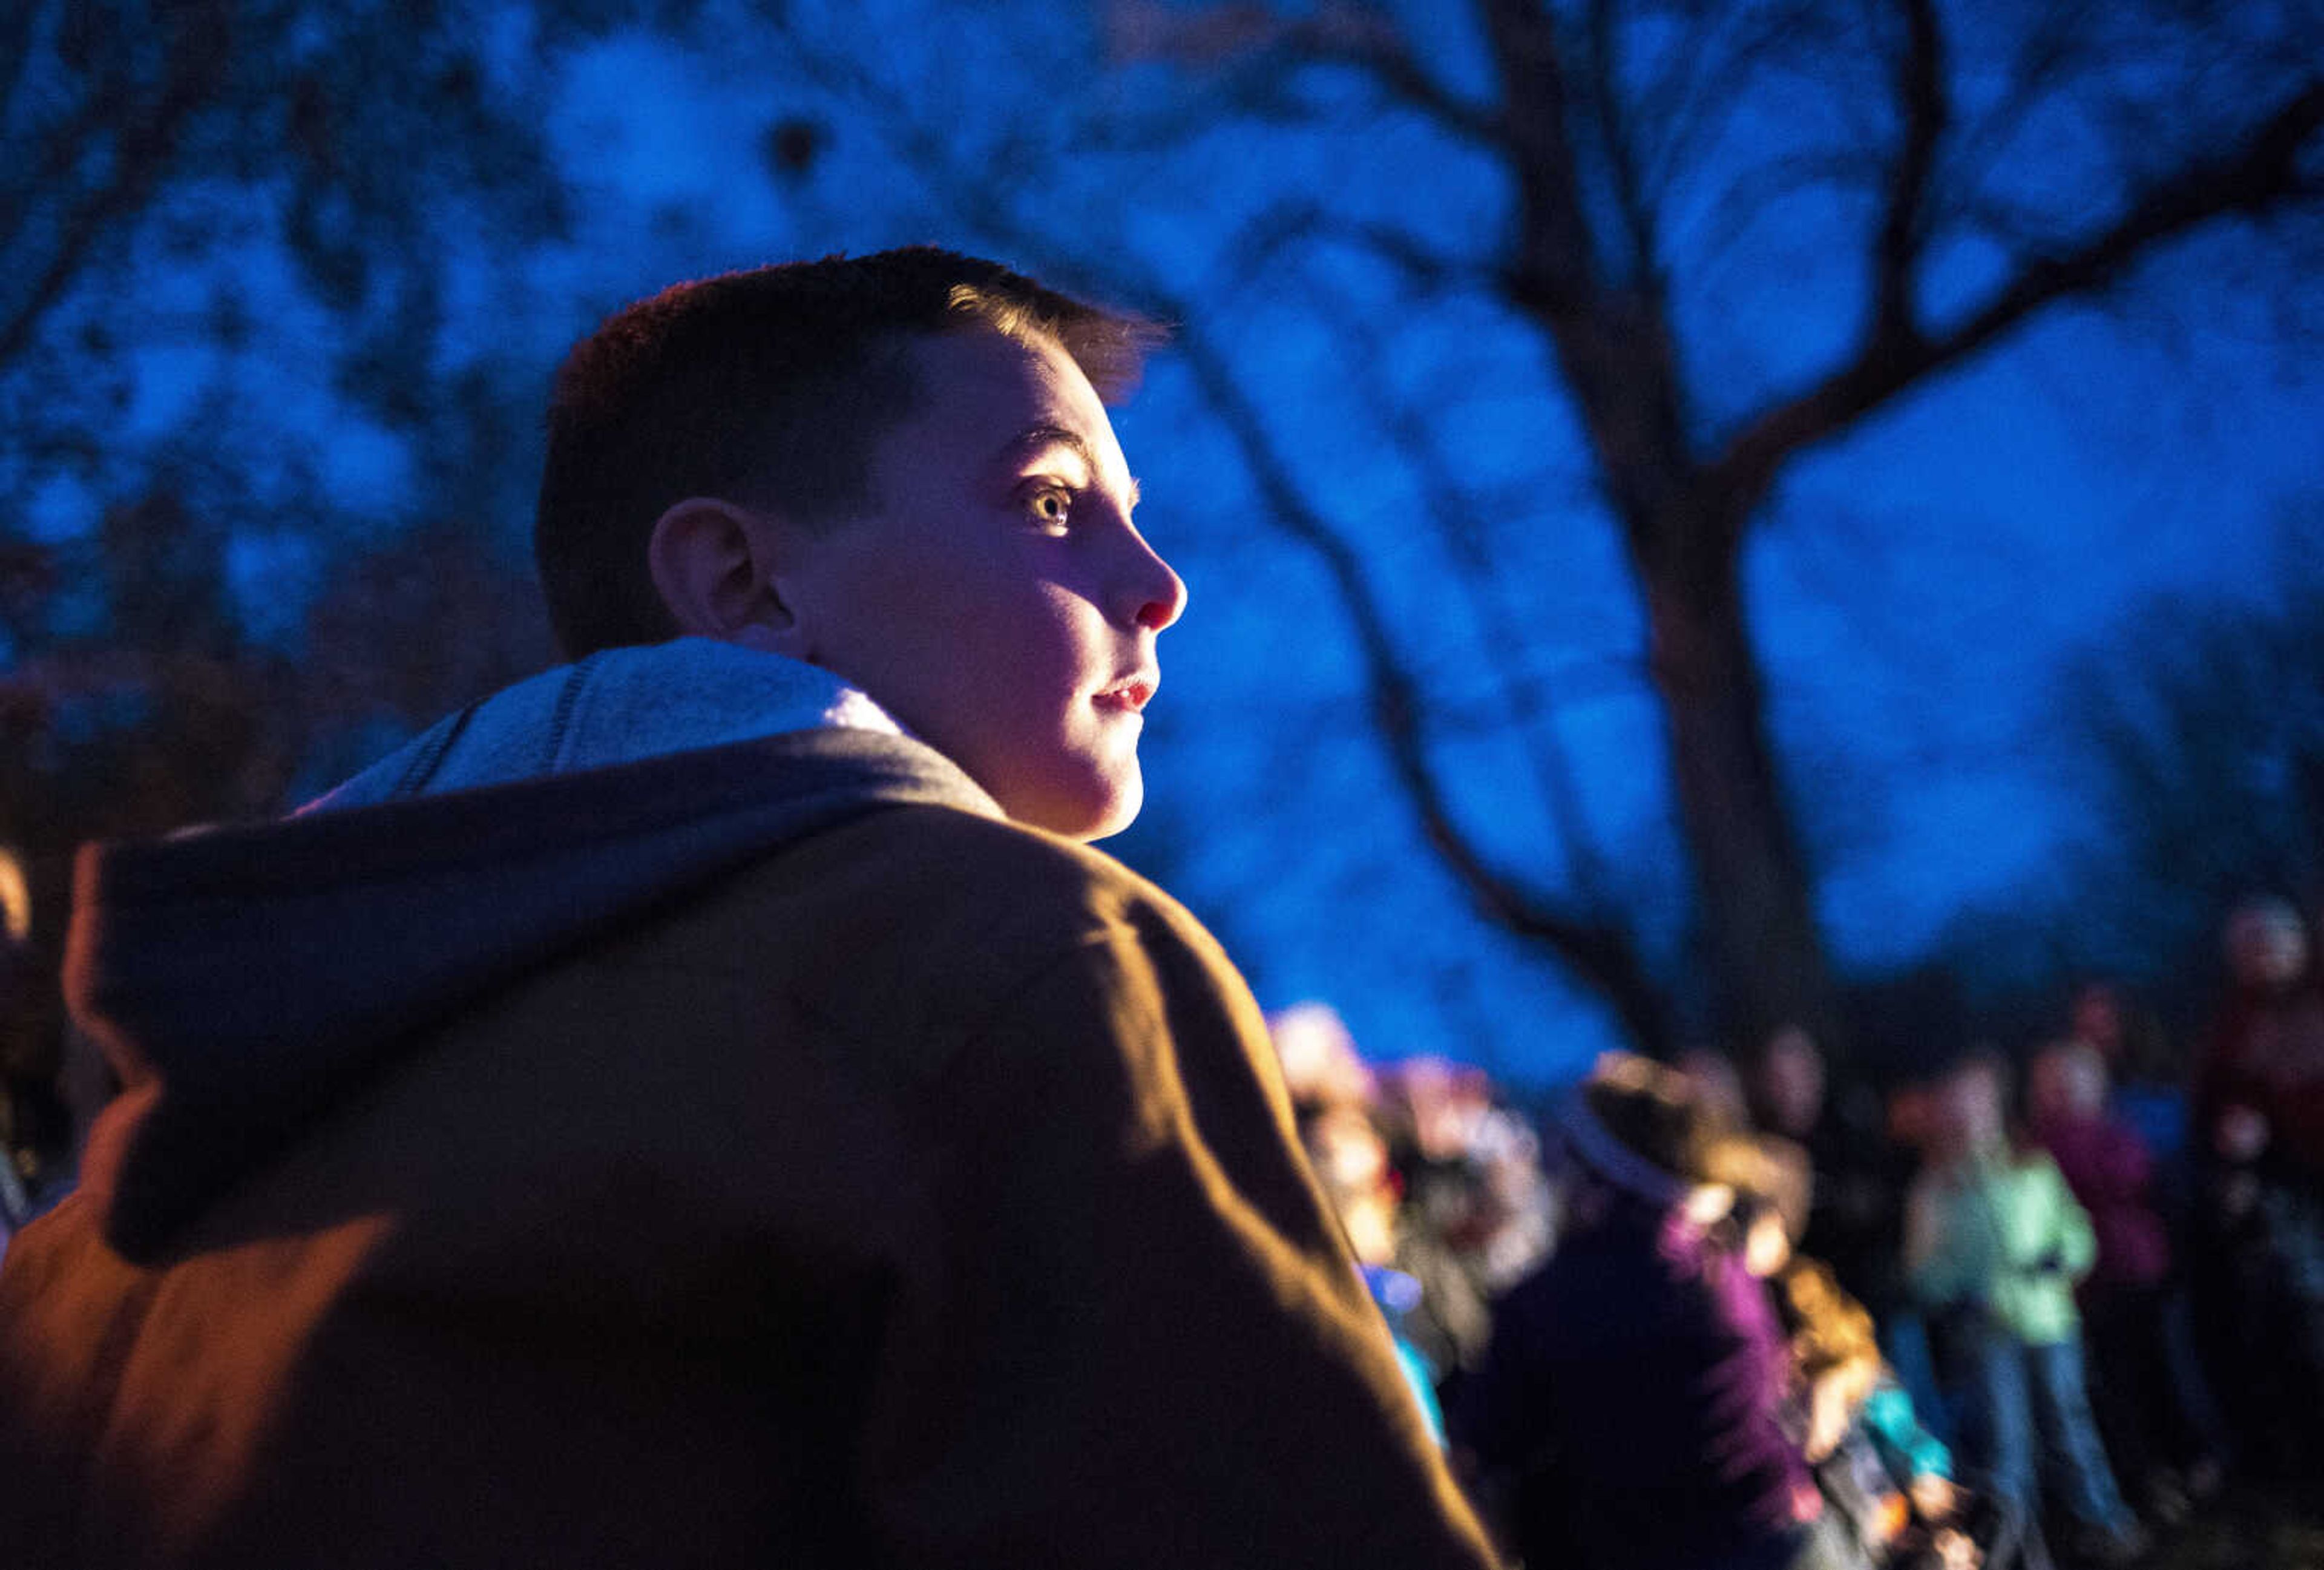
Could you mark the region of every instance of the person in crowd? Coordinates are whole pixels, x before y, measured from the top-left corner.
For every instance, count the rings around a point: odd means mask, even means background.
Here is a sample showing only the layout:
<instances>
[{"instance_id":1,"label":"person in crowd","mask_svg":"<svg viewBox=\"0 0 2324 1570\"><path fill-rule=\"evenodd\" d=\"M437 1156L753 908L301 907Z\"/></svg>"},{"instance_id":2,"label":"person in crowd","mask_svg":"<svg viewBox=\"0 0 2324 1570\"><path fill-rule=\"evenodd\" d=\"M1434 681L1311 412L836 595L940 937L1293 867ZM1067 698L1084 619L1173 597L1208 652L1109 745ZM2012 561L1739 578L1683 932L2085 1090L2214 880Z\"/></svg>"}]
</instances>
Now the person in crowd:
<instances>
[{"instance_id":1,"label":"person in crowd","mask_svg":"<svg viewBox=\"0 0 2324 1570\"><path fill-rule=\"evenodd\" d=\"M1377 1107L1380 1096L1376 1075L1360 1053L1351 1032L1337 1011L1326 1002L1305 1001L1275 1011L1267 1016L1268 1032L1290 1099L1301 1109L1321 1109L1342 1106Z\"/></svg>"},{"instance_id":2,"label":"person in crowd","mask_svg":"<svg viewBox=\"0 0 2324 1570\"><path fill-rule=\"evenodd\" d=\"M1295 1102L1303 1145L1333 1211L1341 1220L1360 1275L1374 1303L1388 1323L1401 1370L1439 1445L1445 1436L1437 1390L1438 1371L1413 1340L1407 1328L1422 1307L1423 1288L1420 1280L1393 1267L1398 1247L1400 1194L1386 1145L1371 1107L1353 1101Z\"/></svg>"},{"instance_id":3,"label":"person in crowd","mask_svg":"<svg viewBox=\"0 0 2324 1570\"><path fill-rule=\"evenodd\" d=\"M1402 1199L1395 1265L1421 1283L1420 1304L1404 1323L1437 1372L1441 1394L1451 1400L1481 1358L1491 1332L1490 1300L1527 1270L1547 1248L1551 1219L1536 1142L1523 1122L1495 1104L1488 1076L1474 1067L1424 1056L1393 1063L1382 1074L1381 1115Z\"/></svg>"},{"instance_id":4,"label":"person in crowd","mask_svg":"<svg viewBox=\"0 0 2324 1570\"><path fill-rule=\"evenodd\" d=\"M2184 1204L2188 1138L2187 1062L2154 1016L2138 1004L2122 984L2093 977L2074 987L2068 1002L2065 1039L2098 1054L2109 1083L2109 1112L2137 1132L2153 1159L2156 1198L2167 1216Z\"/></svg>"},{"instance_id":5,"label":"person in crowd","mask_svg":"<svg viewBox=\"0 0 2324 1570\"><path fill-rule=\"evenodd\" d=\"M1828 1504L1847 1528L1858 1556L1873 1566L1945 1566L1949 1570L1971 1570L1984 1556L1967 1528L1966 1495L1953 1482L1949 1448L1920 1425L1910 1397L1885 1365L1869 1314L1840 1288L1827 1267L1763 1241L1751 1262L1771 1279L1791 1350L1803 1448Z\"/></svg>"},{"instance_id":6,"label":"person in crowd","mask_svg":"<svg viewBox=\"0 0 2324 1570\"><path fill-rule=\"evenodd\" d=\"M91 1137L77 1195L17 1235L0 1271L0 1538L15 1566L917 1565L1488 1565L1490 1550L1437 1450L1296 1139L1260 1011L1213 939L1174 901L1088 845L1139 810L1141 716L1185 589L1132 523L1136 488L1107 416L1152 331L983 260L921 247L753 270L680 285L620 312L576 346L556 381L534 542L552 620L572 661L461 710L291 821L85 851L69 973L74 1007L126 1082Z\"/></svg>"},{"instance_id":7,"label":"person in crowd","mask_svg":"<svg viewBox=\"0 0 2324 1570\"><path fill-rule=\"evenodd\" d=\"M1857 1560L1867 1566L1941 1566L1965 1570L1982 1562L1981 1550L1964 1528L1961 1492L1952 1483L1950 1452L1918 1422L1912 1399L1886 1364L1869 1313L1840 1287L1827 1265L1794 1251L1809 1209L1804 1185L1812 1182L1789 1142L1763 1135L1723 1140L1714 1148L1710 1170L1737 1196L1729 1215L1718 1230L1750 1275L1767 1282L1790 1350L1791 1395L1786 1427L1799 1444L1828 1507Z\"/></svg>"},{"instance_id":8,"label":"person in crowd","mask_svg":"<svg viewBox=\"0 0 2324 1570\"><path fill-rule=\"evenodd\" d=\"M2058 1488L2053 1501L2072 1522L2080 1556L2100 1563L2129 1563L2145 1550L2144 1534L2119 1492L2089 1411L2074 1285L2096 1261L2096 1242L2089 1221L2046 1152L2013 1141L2006 1121L2007 1067L1997 1056L1980 1051L1961 1061L1942 1081L1928 1159L1908 1197L1903 1251L1907 1284L1944 1330L1939 1337L1960 1394L1960 1430L1969 1458L1983 1466L1996 1492L2035 1518L2041 1502L2040 1473L2051 1473Z\"/></svg>"},{"instance_id":9,"label":"person in crowd","mask_svg":"<svg viewBox=\"0 0 2324 1570\"><path fill-rule=\"evenodd\" d=\"M1415 1209L1425 1216L1428 1226L1452 1243L1485 1298L1496 1296L1531 1270L1549 1247L1552 1218L1539 1143L1526 1120L1502 1103L1489 1076L1478 1068L1424 1055L1393 1063L1383 1078L1384 1109L1395 1131Z\"/></svg>"},{"instance_id":10,"label":"person in crowd","mask_svg":"<svg viewBox=\"0 0 2324 1570\"><path fill-rule=\"evenodd\" d=\"M1813 1207L1800 1242L1800 1251L1826 1263L1852 1295L1882 1320L1901 1295L1896 1276L1896 1239L1903 1190L1910 1174L1881 1128L1879 1099L1866 1087L1838 1103L1829 1096L1824 1057L1812 1036L1794 1026L1775 1031L1753 1065L1747 1082L1755 1124L1761 1131L1792 1141L1806 1150L1813 1177Z\"/></svg>"},{"instance_id":11,"label":"person in crowd","mask_svg":"<svg viewBox=\"0 0 2324 1570\"><path fill-rule=\"evenodd\" d=\"M1941 1439L1950 1439L1954 1434L1950 1406L1939 1380L1929 1327L1920 1304L1904 1286L1900 1270L1896 1277L1896 1292L1876 1320L1876 1330L1891 1369L1908 1393L1919 1419ZM1883 1132L1894 1162L1915 1175L1928 1160L1937 1125L1941 1100L1934 1082L1913 1079L1892 1085L1884 1103ZM1901 1232L1903 1202L1900 1195L1897 1224Z\"/></svg>"},{"instance_id":12,"label":"person in crowd","mask_svg":"<svg viewBox=\"0 0 2324 1570\"><path fill-rule=\"evenodd\" d=\"M2224 934L2230 989L2197 1062L2190 1106L2194 1141L2204 1171L2198 1219L2199 1283L2210 1366L2247 1462L2306 1483L2324 1450L2324 994L2311 968L2310 938L2295 910L2280 900L2249 901L2231 914Z\"/></svg>"},{"instance_id":13,"label":"person in crowd","mask_svg":"<svg viewBox=\"0 0 2324 1570\"><path fill-rule=\"evenodd\" d=\"M2167 1331L2172 1261L2168 1230L2153 1200L2153 1158L2139 1131L2109 1113L2107 1063L2097 1048L2078 1039L2051 1045L2034 1057L2028 1072L2027 1123L2032 1140L2050 1155L2090 1220L2096 1241L2096 1264L2078 1288L2091 1371L2092 1402L2107 1447L2120 1477L2140 1487L2150 1516L2169 1525L2185 1519L2192 1495L2206 1498L2218 1486L2223 1445L2204 1428L2205 1402L2190 1391L2190 1378Z\"/></svg>"},{"instance_id":14,"label":"person in crowd","mask_svg":"<svg viewBox=\"0 0 2324 1570\"><path fill-rule=\"evenodd\" d=\"M1384 1079L1363 1059L1345 1022L1331 1005L1311 1000L1270 1014L1268 1026L1299 1122L1304 1144L1393 1331L1407 1377L1423 1371L1428 1390L1423 1410L1438 1414L1442 1397L1481 1353L1491 1330L1487 1298L1463 1244L1474 1206L1471 1191L1448 1157L1435 1184L1423 1183L1424 1203L1413 1202L1413 1174L1421 1169L1410 1097L1403 1093L1403 1065ZM1464 1139L1465 1121L1439 1118L1434 1127Z\"/></svg>"},{"instance_id":15,"label":"person in crowd","mask_svg":"<svg viewBox=\"0 0 2324 1570\"><path fill-rule=\"evenodd\" d=\"M1713 1233L1730 1207L1734 1191L1711 1175L1719 1142L1732 1133L1683 1076L1643 1058L1610 1053L1560 1113L1554 1134L1572 1169L1557 1248L1499 1304L1488 1356L1451 1415L1456 1442L1473 1455L1489 1490L1506 1498L1509 1544L1526 1564L1591 1565L1598 1570L1736 1570L1847 1564L1801 1447L1785 1425L1791 1390L1789 1353L1764 1285Z\"/></svg>"}]
</instances>

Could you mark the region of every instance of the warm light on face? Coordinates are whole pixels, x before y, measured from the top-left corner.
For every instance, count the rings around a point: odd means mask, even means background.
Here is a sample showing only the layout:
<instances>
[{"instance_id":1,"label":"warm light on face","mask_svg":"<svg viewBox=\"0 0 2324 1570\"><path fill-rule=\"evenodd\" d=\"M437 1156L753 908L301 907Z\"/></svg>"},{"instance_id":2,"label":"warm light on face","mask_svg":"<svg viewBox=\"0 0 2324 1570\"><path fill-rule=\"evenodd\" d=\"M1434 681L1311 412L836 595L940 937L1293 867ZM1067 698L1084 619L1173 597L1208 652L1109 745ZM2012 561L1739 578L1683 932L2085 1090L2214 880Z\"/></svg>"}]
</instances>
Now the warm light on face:
<instances>
[{"instance_id":1,"label":"warm light on face","mask_svg":"<svg viewBox=\"0 0 2324 1570\"><path fill-rule=\"evenodd\" d=\"M1128 826L1143 798L1137 743L1160 672L1155 641L1184 608L1185 587L1130 522L1138 494L1097 393L1063 350L977 330L927 339L913 346L919 406L876 443L868 477L873 502L862 514L815 539L786 577L786 595L814 660L860 687L910 732L951 757L1016 819L1077 840L1101 837Z\"/></svg>"}]
</instances>

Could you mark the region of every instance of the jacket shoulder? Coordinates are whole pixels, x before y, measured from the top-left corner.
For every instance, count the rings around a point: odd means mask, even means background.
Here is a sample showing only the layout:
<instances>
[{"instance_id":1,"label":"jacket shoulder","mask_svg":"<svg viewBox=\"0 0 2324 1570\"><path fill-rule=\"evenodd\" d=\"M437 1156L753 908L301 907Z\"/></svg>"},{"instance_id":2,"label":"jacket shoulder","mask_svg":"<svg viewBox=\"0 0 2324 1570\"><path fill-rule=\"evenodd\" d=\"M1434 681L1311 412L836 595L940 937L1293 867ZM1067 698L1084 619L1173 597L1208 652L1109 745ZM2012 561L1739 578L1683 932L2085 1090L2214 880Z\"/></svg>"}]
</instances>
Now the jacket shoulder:
<instances>
[{"instance_id":1,"label":"jacket shoulder","mask_svg":"<svg viewBox=\"0 0 2324 1570\"><path fill-rule=\"evenodd\" d=\"M894 921L925 928L932 938L973 930L987 952L1053 952L1125 925L1171 940L1209 945L1209 936L1193 916L1157 886L1102 851L1016 824L939 807L907 806L872 814L801 847L797 871L886 907ZM786 881L785 872L770 867L777 884Z\"/></svg>"},{"instance_id":2,"label":"jacket shoulder","mask_svg":"<svg viewBox=\"0 0 2324 1570\"><path fill-rule=\"evenodd\" d=\"M881 810L786 846L718 885L660 928L653 947L683 956L689 967L751 976L848 1036L880 1043L919 1042L935 1050L969 1039L1041 976L1077 956L1106 948L1142 950L1192 989L1229 996L1232 1011L1251 1022L1258 1013L1234 966L1199 921L1155 885L1103 853L1037 830L942 807L904 806Z\"/></svg>"}]
</instances>

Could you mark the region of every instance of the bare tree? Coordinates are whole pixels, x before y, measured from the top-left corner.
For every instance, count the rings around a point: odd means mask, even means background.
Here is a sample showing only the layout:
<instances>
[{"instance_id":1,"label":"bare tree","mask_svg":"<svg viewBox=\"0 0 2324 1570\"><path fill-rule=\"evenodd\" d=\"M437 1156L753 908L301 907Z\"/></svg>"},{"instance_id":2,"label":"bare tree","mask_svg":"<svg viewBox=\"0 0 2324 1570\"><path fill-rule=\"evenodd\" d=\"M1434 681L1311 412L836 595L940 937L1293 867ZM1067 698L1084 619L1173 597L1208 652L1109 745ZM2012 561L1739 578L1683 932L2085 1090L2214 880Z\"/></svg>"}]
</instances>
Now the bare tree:
<instances>
[{"instance_id":1,"label":"bare tree","mask_svg":"<svg viewBox=\"0 0 2324 1570\"><path fill-rule=\"evenodd\" d=\"M1599 515L1618 536L1641 621L1717 1024L1739 1041L1791 1020L1836 1032L1841 1020L1744 592L1744 554L1795 463L2060 309L2170 292L2140 287L2192 242L2232 242L2254 258L2249 283L2298 309L2324 210L2318 7L2170 1L1945 6L1925 0L1478 0L1460 9L1336 0L1318 7L1115 0L1093 42L1105 69L1044 75L1031 106L993 102L901 55L874 61L782 8L790 55L842 102L861 105L954 215L1028 259L1176 319L1185 363L1250 471L1274 523L1317 554L1370 670L1370 721L1434 848L1489 919L1543 945L1650 1048L1671 1043L1670 976L1645 957L1633 912L1607 898L1554 739L1532 651L1516 649L1500 670L1508 723L1529 730L1537 780L1569 850L1565 870L1509 865L1457 808L1442 755L1444 707L1360 550L1358 522L1291 459L1250 387L1260 354L1218 325L1215 301L1239 289L1290 297L1343 342L1360 341L1367 308L1335 309L1331 286L1355 262L1401 281L1390 314L1416 332L1477 308L1537 345L1551 375L1538 395L1545 446L1576 429L1593 501L1560 513ZM1556 514L1489 505L1442 454L1426 397L1383 410L1372 430L1432 499L1461 592L1473 595L1518 559L1515 531L1550 529ZM1728 363L1721 313L1799 304L1805 287L1852 320L1815 362L1759 375ZM1141 204L1236 232L1199 293L1175 286L1095 194L1110 180ZM1482 167L1500 198L1492 224L1466 220L1437 198ZM1341 146L1340 157L1258 154L1222 175L1221 128L1240 126L1250 147ZM1819 254L1784 261L1779 237L1794 224ZM1026 23L1046 49L1071 34Z\"/></svg>"},{"instance_id":2,"label":"bare tree","mask_svg":"<svg viewBox=\"0 0 2324 1570\"><path fill-rule=\"evenodd\" d=\"M486 23L464 8L390 0L21 1L0 9L0 840L56 856L79 839L272 809L312 743L381 707L378 692L347 688L330 663L296 660L300 590L281 590L285 637L247 625L252 576L235 550L256 544L313 563L399 548L396 531L462 513L492 535L484 478L521 454L485 450L508 434L493 388L494 343L467 337L453 300L511 272L499 258L556 239L567 221L567 185L543 127L564 51L638 16L642 6L543 1ZM465 558L423 577L436 602L401 594L402 625L386 623L388 567L338 574L323 633L366 627L365 659L447 671L440 643L415 633L475 601L487 564ZM409 501L399 514L347 505L321 474L325 446L360 429L410 453ZM501 679L538 616L454 641ZM42 503L64 492L93 526L62 531L42 522ZM176 413L152 412L153 383L171 385Z\"/></svg>"},{"instance_id":3,"label":"bare tree","mask_svg":"<svg viewBox=\"0 0 2324 1570\"><path fill-rule=\"evenodd\" d=\"M2271 595L2256 601L2188 594L2159 595L2135 606L2066 668L2051 696L2060 771L2085 812L2065 886L2074 891L2070 910L2052 912L2094 953L2084 961L2155 978L2184 1011L2205 1002L2219 965L2214 938L2222 916L2238 901L2262 892L2291 898L2310 911L2324 908L2324 511L2313 498L2285 519Z\"/></svg>"}]
</instances>

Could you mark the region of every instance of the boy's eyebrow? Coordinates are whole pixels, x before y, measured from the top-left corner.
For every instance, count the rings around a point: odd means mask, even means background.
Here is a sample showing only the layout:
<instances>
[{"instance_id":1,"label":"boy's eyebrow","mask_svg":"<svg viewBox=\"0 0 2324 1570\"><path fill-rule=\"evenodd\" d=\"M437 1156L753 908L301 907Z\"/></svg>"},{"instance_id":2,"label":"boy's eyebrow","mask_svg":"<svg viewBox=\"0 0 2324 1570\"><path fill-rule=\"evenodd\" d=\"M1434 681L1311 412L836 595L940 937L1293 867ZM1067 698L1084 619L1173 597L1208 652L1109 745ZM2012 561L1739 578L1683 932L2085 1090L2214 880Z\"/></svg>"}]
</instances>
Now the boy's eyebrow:
<instances>
[{"instance_id":1,"label":"boy's eyebrow","mask_svg":"<svg viewBox=\"0 0 2324 1570\"><path fill-rule=\"evenodd\" d=\"M1003 450L1003 457L1055 446L1066 448L1077 457L1093 477L1100 474L1100 467L1092 447L1080 433L1061 426L1045 424L1028 428L1010 441ZM1139 482L1133 476L1128 482L1127 497L1130 507L1134 509L1143 494Z\"/></svg>"}]
</instances>

